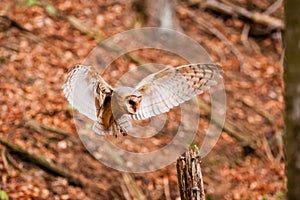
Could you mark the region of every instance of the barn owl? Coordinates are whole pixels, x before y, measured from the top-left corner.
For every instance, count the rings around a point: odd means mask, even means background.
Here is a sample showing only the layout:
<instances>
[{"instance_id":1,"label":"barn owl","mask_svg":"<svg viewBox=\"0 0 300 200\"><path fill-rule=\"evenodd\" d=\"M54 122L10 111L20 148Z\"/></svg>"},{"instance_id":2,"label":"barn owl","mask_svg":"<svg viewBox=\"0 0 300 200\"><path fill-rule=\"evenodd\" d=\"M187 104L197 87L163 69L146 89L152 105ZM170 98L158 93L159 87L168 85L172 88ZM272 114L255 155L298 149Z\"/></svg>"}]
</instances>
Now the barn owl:
<instances>
[{"instance_id":1,"label":"barn owl","mask_svg":"<svg viewBox=\"0 0 300 200\"><path fill-rule=\"evenodd\" d=\"M94 121L93 130L97 133L102 135L108 133L116 136L120 134L126 135L132 126L131 119L142 120L167 112L174 107L188 100L215 85L222 79L222 70L217 64L190 64L177 67L167 67L155 73L148 75L133 88L129 87L118 87L114 88L107 83L96 71L92 66L76 65L69 70L66 81L63 86L63 91L69 103L81 113Z\"/></svg>"}]
</instances>

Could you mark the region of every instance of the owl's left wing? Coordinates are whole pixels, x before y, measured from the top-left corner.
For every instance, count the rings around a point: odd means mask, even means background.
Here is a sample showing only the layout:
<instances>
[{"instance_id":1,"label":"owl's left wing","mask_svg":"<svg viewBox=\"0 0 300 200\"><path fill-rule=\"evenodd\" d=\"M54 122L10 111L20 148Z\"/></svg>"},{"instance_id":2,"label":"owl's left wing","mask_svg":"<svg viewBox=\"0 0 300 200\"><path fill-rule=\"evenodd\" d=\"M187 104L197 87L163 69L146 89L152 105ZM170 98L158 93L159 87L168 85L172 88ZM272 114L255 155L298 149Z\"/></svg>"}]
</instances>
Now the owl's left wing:
<instances>
[{"instance_id":1,"label":"owl's left wing","mask_svg":"<svg viewBox=\"0 0 300 200\"><path fill-rule=\"evenodd\" d=\"M167 112L172 108L190 99L194 96L200 94L205 90L209 89L209 87L217 84L222 78L222 71L221 67L215 64L190 64L174 68L168 67L156 73L150 75L145 78L136 86L136 90L142 94L142 99L139 106L137 113L133 115L133 119L137 119L139 120L146 119L159 114Z\"/></svg>"},{"instance_id":2,"label":"owl's left wing","mask_svg":"<svg viewBox=\"0 0 300 200\"><path fill-rule=\"evenodd\" d=\"M94 121L97 121L98 114L101 106L103 103L106 96L107 95L111 94L113 90L111 86L105 82L103 78L99 75L93 67L89 66L80 65L76 65L69 70L67 78L63 86L63 91L70 104L80 112L86 116Z\"/></svg>"}]
</instances>

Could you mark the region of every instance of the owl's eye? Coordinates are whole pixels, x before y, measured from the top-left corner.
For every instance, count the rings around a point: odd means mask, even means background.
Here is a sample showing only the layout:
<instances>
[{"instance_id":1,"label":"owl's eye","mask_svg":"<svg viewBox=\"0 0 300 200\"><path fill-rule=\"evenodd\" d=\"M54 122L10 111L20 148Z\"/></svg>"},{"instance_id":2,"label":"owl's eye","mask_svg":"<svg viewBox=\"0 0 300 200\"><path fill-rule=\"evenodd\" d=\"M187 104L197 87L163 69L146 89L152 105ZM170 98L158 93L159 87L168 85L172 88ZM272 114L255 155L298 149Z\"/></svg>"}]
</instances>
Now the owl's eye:
<instances>
[{"instance_id":1,"label":"owl's eye","mask_svg":"<svg viewBox=\"0 0 300 200\"><path fill-rule=\"evenodd\" d=\"M131 106L135 106L136 105L136 101L135 103L134 101L130 99L128 102Z\"/></svg>"},{"instance_id":2,"label":"owl's eye","mask_svg":"<svg viewBox=\"0 0 300 200\"><path fill-rule=\"evenodd\" d=\"M127 107L127 111L132 114L135 114L137 110L137 102L131 99L129 99L128 102Z\"/></svg>"}]
</instances>

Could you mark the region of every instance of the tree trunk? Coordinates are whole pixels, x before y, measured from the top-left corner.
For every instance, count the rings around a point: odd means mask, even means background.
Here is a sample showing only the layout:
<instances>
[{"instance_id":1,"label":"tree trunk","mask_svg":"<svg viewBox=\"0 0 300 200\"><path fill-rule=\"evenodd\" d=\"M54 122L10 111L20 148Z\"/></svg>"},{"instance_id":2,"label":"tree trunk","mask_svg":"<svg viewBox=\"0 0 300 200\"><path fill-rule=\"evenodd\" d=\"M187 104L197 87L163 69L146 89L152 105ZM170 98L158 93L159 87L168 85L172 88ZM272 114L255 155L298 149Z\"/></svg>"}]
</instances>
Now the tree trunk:
<instances>
[{"instance_id":1,"label":"tree trunk","mask_svg":"<svg viewBox=\"0 0 300 200\"><path fill-rule=\"evenodd\" d=\"M198 148L188 150L184 155L177 159L176 167L177 167L178 184L181 198L181 200L205 200L204 188L203 183L201 168L200 163L201 165L201 158L197 155L199 155L199 151Z\"/></svg>"},{"instance_id":2,"label":"tree trunk","mask_svg":"<svg viewBox=\"0 0 300 200\"><path fill-rule=\"evenodd\" d=\"M285 115L286 133L285 138L286 146L285 144L286 156L286 171L288 182L287 186L288 188L288 199L299 199L300 195L300 126L300 59L300 25L299 16L300 2L297 0L288 0L285 5L286 21L286 28L285 40L286 44L285 71L284 79L285 83L285 101L286 105L285 110Z\"/></svg>"}]
</instances>

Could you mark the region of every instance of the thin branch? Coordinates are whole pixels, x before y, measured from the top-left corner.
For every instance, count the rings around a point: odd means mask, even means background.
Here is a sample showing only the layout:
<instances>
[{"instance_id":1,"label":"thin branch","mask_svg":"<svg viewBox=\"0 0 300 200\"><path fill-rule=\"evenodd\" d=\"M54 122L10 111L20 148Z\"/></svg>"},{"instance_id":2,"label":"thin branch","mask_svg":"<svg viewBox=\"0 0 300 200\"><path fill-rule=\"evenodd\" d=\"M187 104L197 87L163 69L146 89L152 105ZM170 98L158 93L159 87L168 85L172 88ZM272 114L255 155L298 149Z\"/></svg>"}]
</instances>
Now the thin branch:
<instances>
[{"instance_id":1,"label":"thin branch","mask_svg":"<svg viewBox=\"0 0 300 200\"><path fill-rule=\"evenodd\" d=\"M7 160L6 153L6 147L4 147L1 152L1 155L4 167L9 174L10 172L10 167Z\"/></svg>"},{"instance_id":2,"label":"thin branch","mask_svg":"<svg viewBox=\"0 0 300 200\"><path fill-rule=\"evenodd\" d=\"M245 24L242 31L241 42L242 40L243 45L249 49L250 49L250 47L248 39L249 33L251 26L249 24Z\"/></svg>"},{"instance_id":3,"label":"thin branch","mask_svg":"<svg viewBox=\"0 0 300 200\"><path fill-rule=\"evenodd\" d=\"M273 13L281 6L282 6L283 0L278 0L274 2L267 10L262 13L266 15L271 15Z\"/></svg>"},{"instance_id":4,"label":"thin branch","mask_svg":"<svg viewBox=\"0 0 300 200\"><path fill-rule=\"evenodd\" d=\"M168 176L164 176L163 179L164 191L166 199L167 200L171 200L170 192L169 183Z\"/></svg>"},{"instance_id":5,"label":"thin branch","mask_svg":"<svg viewBox=\"0 0 300 200\"><path fill-rule=\"evenodd\" d=\"M275 162L275 159L273 155L269 144L266 138L264 137L263 136L262 140L265 151L268 159L273 163Z\"/></svg>"},{"instance_id":6,"label":"thin branch","mask_svg":"<svg viewBox=\"0 0 300 200\"><path fill-rule=\"evenodd\" d=\"M124 184L120 184L121 190L122 188L123 195L126 200L132 200L132 199L129 193L127 188Z\"/></svg>"},{"instance_id":7,"label":"thin branch","mask_svg":"<svg viewBox=\"0 0 300 200\"><path fill-rule=\"evenodd\" d=\"M73 135L71 132L68 132L60 128L46 125L38 122L34 120L29 120L25 122L25 127L31 128L32 129L38 132L47 131L61 135L65 137L69 137Z\"/></svg>"},{"instance_id":8,"label":"thin branch","mask_svg":"<svg viewBox=\"0 0 300 200\"><path fill-rule=\"evenodd\" d=\"M275 160L278 164L280 162L283 157L284 159L284 148L283 143L284 143L282 139L283 137L283 135L281 131L276 131L275 134L275 136L277 140L279 152L275 159Z\"/></svg>"},{"instance_id":9,"label":"thin branch","mask_svg":"<svg viewBox=\"0 0 300 200\"><path fill-rule=\"evenodd\" d=\"M94 32L94 31L87 26L74 16L70 15L64 16L66 15L62 15L63 17L67 19L70 24L75 28L77 29L81 32L94 39L98 42L100 42L102 41L104 37L99 33Z\"/></svg>"},{"instance_id":10,"label":"thin branch","mask_svg":"<svg viewBox=\"0 0 300 200\"><path fill-rule=\"evenodd\" d=\"M135 200L136 199L141 200L145 200L146 198L142 191L141 190L136 184L131 175L127 173L122 173L123 179L125 183L128 190Z\"/></svg>"},{"instance_id":11,"label":"thin branch","mask_svg":"<svg viewBox=\"0 0 300 200\"><path fill-rule=\"evenodd\" d=\"M23 164L18 162L14 159L12 155L10 155L10 153L6 151L6 155L7 159L11 165L15 168L19 170L22 170L23 166Z\"/></svg>"}]
</instances>

